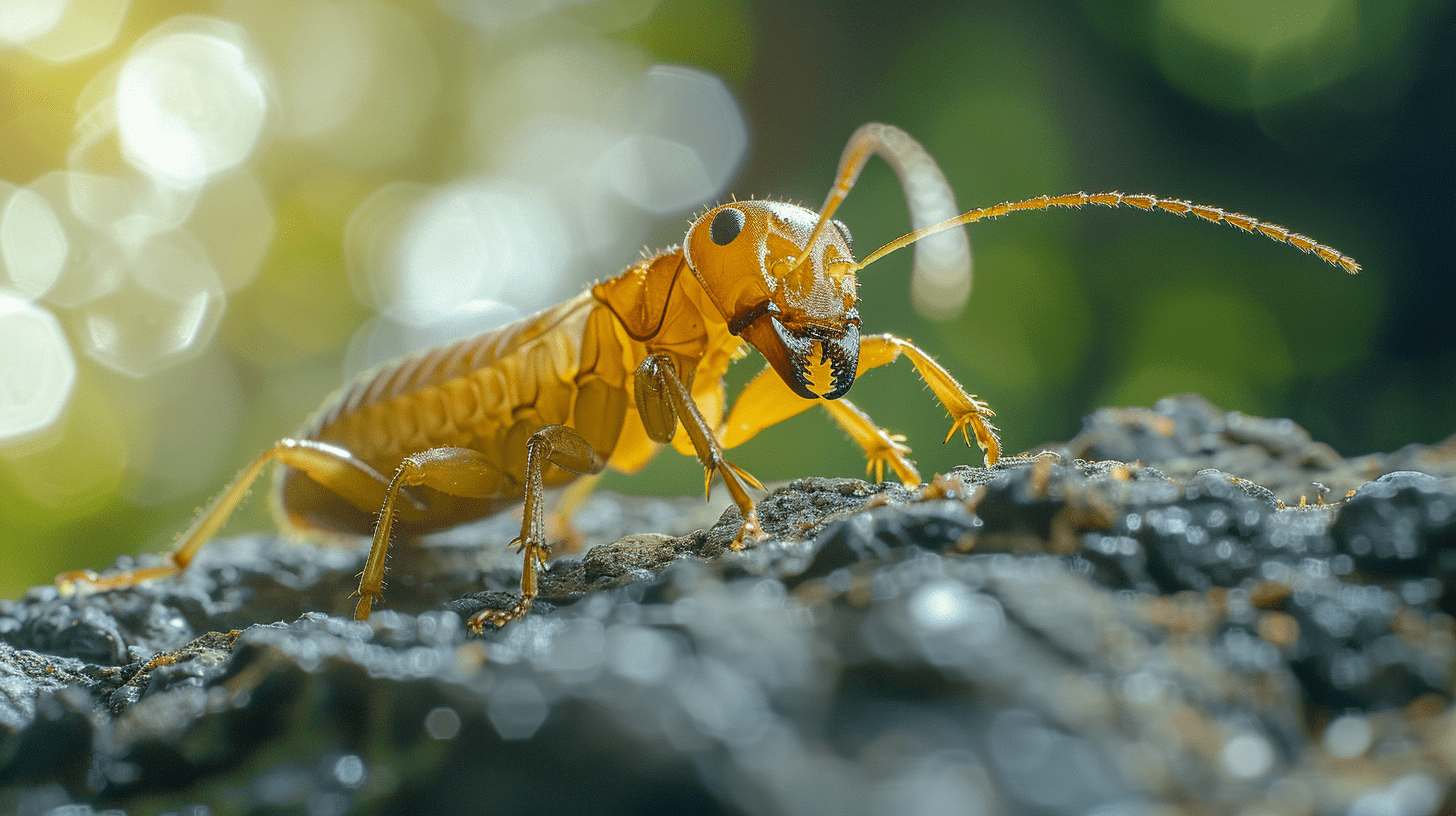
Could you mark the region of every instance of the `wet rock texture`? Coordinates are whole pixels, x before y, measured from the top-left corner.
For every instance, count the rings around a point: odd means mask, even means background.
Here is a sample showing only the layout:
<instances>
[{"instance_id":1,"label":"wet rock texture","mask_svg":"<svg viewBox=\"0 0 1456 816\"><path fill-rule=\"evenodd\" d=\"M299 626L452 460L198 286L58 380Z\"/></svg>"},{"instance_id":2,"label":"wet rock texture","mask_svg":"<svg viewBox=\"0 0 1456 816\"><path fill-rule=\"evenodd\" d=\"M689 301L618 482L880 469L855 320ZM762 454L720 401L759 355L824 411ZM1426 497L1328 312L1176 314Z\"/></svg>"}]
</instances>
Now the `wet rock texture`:
<instances>
[{"instance_id":1,"label":"wet rock texture","mask_svg":"<svg viewBox=\"0 0 1456 816\"><path fill-rule=\"evenodd\" d=\"M739 521L732 509L707 530L673 538L632 528L633 502L613 506L627 536L552 565L537 613L481 638L466 637L461 620L475 609L507 603L514 575L480 560L481 548L444 545L395 555L385 607L364 624L348 619L362 552L288 544L261 535L210 546L188 575L127 590L65 598L45 587L0 607L0 810L29 814L426 812L864 814L1426 814L1456 812L1456 711L1451 707L1456 648L1456 441L1345 461L1291 422L1227 414L1193 396L1142 409L1100 410L1067 446L986 469L962 467L917 490L845 479L800 479L759 505L772 540L744 553L725 552Z\"/></svg>"}]
</instances>

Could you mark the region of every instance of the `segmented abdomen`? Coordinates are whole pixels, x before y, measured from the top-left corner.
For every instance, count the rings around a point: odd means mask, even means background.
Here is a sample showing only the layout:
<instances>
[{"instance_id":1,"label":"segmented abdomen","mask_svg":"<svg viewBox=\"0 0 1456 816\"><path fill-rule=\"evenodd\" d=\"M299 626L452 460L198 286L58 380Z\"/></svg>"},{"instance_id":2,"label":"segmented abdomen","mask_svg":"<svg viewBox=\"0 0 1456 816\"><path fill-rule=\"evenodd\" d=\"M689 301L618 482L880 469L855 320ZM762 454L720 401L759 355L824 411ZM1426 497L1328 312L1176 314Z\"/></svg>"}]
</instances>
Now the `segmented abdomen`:
<instances>
[{"instance_id":1,"label":"segmented abdomen","mask_svg":"<svg viewBox=\"0 0 1456 816\"><path fill-rule=\"evenodd\" d=\"M520 499L525 472L526 443L530 435L545 425L572 423L584 333L596 302L588 292L556 307L481 335L372 369L335 395L308 421L300 436L342 446L388 479L405 456L440 446L466 447L483 453L507 475L512 489L488 500L454 497L425 488L411 490L430 506L425 514L400 502L400 530L405 533L443 528L489 514ZM281 479L281 507L294 526L366 533L374 528L374 515L360 510L296 471L285 471ZM569 473L548 474L548 481L566 481Z\"/></svg>"}]
</instances>

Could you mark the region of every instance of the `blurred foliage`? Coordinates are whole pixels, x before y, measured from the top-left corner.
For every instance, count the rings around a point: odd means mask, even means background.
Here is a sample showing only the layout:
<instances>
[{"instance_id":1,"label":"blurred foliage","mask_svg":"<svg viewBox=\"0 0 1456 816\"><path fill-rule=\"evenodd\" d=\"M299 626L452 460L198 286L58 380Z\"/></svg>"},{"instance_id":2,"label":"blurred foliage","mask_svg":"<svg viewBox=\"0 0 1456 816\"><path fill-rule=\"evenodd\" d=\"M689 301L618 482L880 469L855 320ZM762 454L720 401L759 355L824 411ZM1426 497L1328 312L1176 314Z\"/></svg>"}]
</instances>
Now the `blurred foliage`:
<instances>
[{"instance_id":1,"label":"blurred foliage","mask_svg":"<svg viewBox=\"0 0 1456 816\"><path fill-rule=\"evenodd\" d=\"M316 0L291 5L298 31L275 19L276 4L177 2L125 5L116 36L83 55L56 60L20 45L0 49L0 179L20 186L70 163L88 94L152 30L183 14L233 22L270 58L268 123L244 168L260 182L276 226L255 279L230 294L216 338L196 355L140 381L102 368L78 353L78 379L65 415L47 434L4 449L0 462L1 597L71 568L104 566L121 552L165 549L196 508L262 447L292 430L342 379L347 345L373 312L356 298L345 258L345 226L366 198L393 181L448 185L553 146L539 139L512 146L509 133L524 112L555 103L559 115L600 95L604 64L629 78L660 62L694 66L724 78L740 104L752 141L731 192L820 203L847 135L863 121L889 121L911 132L937 157L965 208L1041 194L1114 189L1193 199L1273 221L1353 254L1366 268L1354 278L1290 249L1227 228L1128 211L1032 213L973 227L977 281L968 310L954 321L934 324L909 310L907 252L888 257L861 276L865 330L914 338L997 410L1009 451L1071 437L1084 413L1104 404L1148 404L1167 394L1196 389L1229 409L1292 417L1347 455L1442 439L1456 429L1456 344L1449 327L1456 280L1449 257L1456 178L1456 78L1447 33L1456 27L1450 2L1319 0L1207 4L1189 0L794 4L729 0L613 0L576 4L404 0L347 4ZM946 418L906 364L867 374L851 396L882 423L906 435L925 474L980 459L957 442L942 446ZM733 457L765 482L807 475L860 475L864 460L819 411L769 429ZM840 212L862 254L907 230L904 202L889 170L873 163ZM609 476L606 487L634 493L696 493L702 480L695 461L667 452L634 477ZM687 209L591 250L592 276L608 276L632 261L628 241L660 246L680 240ZM354 62L310 57L307 21L359 27ZM350 114L328 119L325 103L350 88L323 84L301 93L291 83L350 70L369 78ZM255 497L229 529L269 529L264 502ZM75 350L83 349L78 318L58 308ZM223 235L256 225L222 218L210 228ZM556 84L535 92L520 77L549 75ZM758 369L750 360L731 373L739 384Z\"/></svg>"}]
</instances>

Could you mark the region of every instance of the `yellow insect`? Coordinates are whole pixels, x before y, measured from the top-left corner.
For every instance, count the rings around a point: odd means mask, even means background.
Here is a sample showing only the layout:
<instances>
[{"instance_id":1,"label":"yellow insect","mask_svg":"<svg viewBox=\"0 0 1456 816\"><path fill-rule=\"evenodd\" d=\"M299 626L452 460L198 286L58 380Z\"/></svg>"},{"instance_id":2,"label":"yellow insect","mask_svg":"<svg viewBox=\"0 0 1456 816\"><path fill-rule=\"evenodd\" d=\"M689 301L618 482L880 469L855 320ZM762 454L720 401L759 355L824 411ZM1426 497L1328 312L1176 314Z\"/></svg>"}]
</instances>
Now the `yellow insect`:
<instances>
[{"instance_id":1,"label":"yellow insect","mask_svg":"<svg viewBox=\"0 0 1456 816\"><path fill-rule=\"evenodd\" d=\"M547 555L543 490L606 468L635 473L667 442L700 459L709 485L716 472L742 515L734 550L764 538L749 490L760 482L725 459L723 451L818 403L863 448L877 480L887 465L909 487L920 483L907 447L843 397L861 373L905 355L952 417L951 435L974 436L989 467L1001 454L992 411L911 341L885 334L863 336L856 306L858 271L895 250L961 225L1022 210L1121 204L1220 221L1296 246L1354 274L1356 261L1308 238L1237 213L1153 196L1104 193L1041 197L967 212L916 230L855 261L846 226L830 219L872 154L884 156L902 179L915 223L953 199L939 170L921 146L898 128L872 122L856 130L843 153L834 186L819 211L769 200L736 201L710 209L691 223L682 246L663 250L559 306L474 337L366 371L326 402L297 435L279 441L249 464L186 531L169 565L104 576L78 571L57 578L65 588L112 588L180 572L225 521L267 464L281 465L273 506L280 525L293 530L374 535L359 587L355 618L364 621L383 592L387 551L396 532L408 543L419 534L479 518L525 501L519 547L524 556L519 601L509 609L480 611L467 621L471 631L500 626L526 613L537 595L537 572ZM725 401L723 374L752 345L769 363L728 408Z\"/></svg>"}]
</instances>

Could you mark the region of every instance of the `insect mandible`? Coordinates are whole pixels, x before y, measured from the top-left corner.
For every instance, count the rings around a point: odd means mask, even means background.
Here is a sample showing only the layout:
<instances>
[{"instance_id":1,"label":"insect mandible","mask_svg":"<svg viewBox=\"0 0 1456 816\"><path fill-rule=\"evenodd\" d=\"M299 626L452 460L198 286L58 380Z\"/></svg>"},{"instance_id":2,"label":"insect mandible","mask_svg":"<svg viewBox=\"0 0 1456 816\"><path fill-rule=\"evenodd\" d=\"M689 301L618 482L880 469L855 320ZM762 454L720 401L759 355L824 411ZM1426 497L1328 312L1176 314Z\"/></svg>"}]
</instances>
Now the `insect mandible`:
<instances>
[{"instance_id":1,"label":"insect mandible","mask_svg":"<svg viewBox=\"0 0 1456 816\"><path fill-rule=\"evenodd\" d=\"M705 470L705 490L717 473L742 516L734 550L764 538L749 487L763 489L757 480L725 459L723 451L818 403L864 451L877 481L887 465L909 487L920 481L907 447L844 397L860 374L905 355L951 416L950 436L974 437L990 467L1001 454L992 411L911 341L886 334L862 335L857 306L857 272L895 250L967 223L1020 211L1099 204L1196 215L1285 242L1355 274L1360 265L1334 249L1272 224L1220 209L1142 194L1080 193L998 204L928 224L855 261L847 227L831 218L872 155L882 155L898 172L916 223L925 223L924 200L952 201L947 183L923 148L900 129L871 122L853 133L841 158L834 185L819 211L768 200L737 201L711 208L692 222L682 244L651 255L570 300L506 326L368 370L327 400L296 435L280 440L245 467L182 536L169 564L100 576L85 570L57 577L63 587L105 589L178 573L220 528L267 464L280 464L272 509L281 526L296 531L372 534L373 540L360 580L355 618L363 621L383 594L386 556L395 534L404 540L485 516L525 501L518 546L524 557L519 600L507 610L483 610L466 621L471 631L504 624L527 613L538 593L537 571L547 558L543 490L610 467L628 473L641 469L665 442L696 456ZM770 365L746 385L730 409L725 402L723 373L752 346Z\"/></svg>"}]
</instances>

